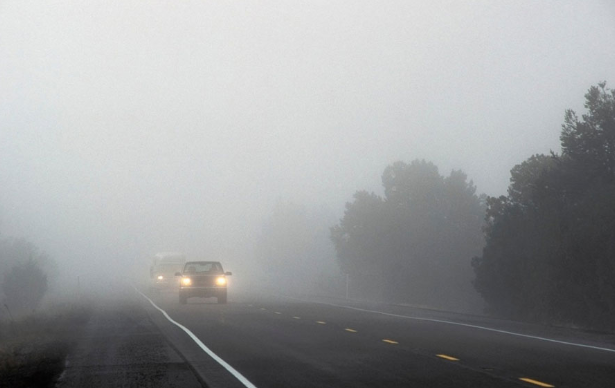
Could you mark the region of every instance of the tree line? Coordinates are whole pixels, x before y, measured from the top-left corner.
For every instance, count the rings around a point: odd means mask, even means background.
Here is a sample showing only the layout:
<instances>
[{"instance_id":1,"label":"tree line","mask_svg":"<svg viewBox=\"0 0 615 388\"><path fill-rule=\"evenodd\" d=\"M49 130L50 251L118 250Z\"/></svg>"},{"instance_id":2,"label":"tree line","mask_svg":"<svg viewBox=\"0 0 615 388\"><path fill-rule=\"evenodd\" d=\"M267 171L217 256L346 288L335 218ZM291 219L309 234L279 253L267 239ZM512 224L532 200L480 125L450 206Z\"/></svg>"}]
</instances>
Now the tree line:
<instances>
[{"instance_id":1,"label":"tree line","mask_svg":"<svg viewBox=\"0 0 615 388\"><path fill-rule=\"evenodd\" d=\"M326 217L313 217L294 204L279 204L265 225L256 247L258 263L266 263L266 268L280 268L294 286L316 279L325 280L316 287L321 290L338 275L349 275L351 297L377 299L459 311L484 312L507 318L551 324L563 324L611 330L615 328L615 92L602 83L591 87L585 96L586 113L580 117L571 110L566 111L561 131L561 152L532 156L512 168L507 196L492 197L478 194L472 181L461 170L454 170L448 175L441 175L436 165L426 160L399 161L387 166L382 173L383 195L358 190L346 205L344 215L329 231L329 239L333 242L334 252L328 252L323 231ZM330 265L333 260L337 261L338 273Z\"/></svg>"},{"instance_id":2,"label":"tree line","mask_svg":"<svg viewBox=\"0 0 615 388\"><path fill-rule=\"evenodd\" d=\"M345 214L338 224L331 228L331 238L335 246L340 267L344 273L349 274L354 295L456 310L475 310L481 303L471 285L472 271L470 264L471 257L479 253L483 243L482 226L485 209L485 197L476 195L476 188L463 171L452 171L449 176L441 176L435 164L422 160L416 160L408 164L400 161L388 166L382 174L384 197L364 191L355 192L353 201L346 204Z\"/></svg>"},{"instance_id":3,"label":"tree line","mask_svg":"<svg viewBox=\"0 0 615 388\"><path fill-rule=\"evenodd\" d=\"M486 243L482 255L472 259L476 275L474 284L487 303L489 312L510 318L606 329L615 329L615 91L606 88L605 82L590 88L585 96L587 113L579 118L573 110L566 111L560 137L562 149L560 154L535 155L513 168L507 196L488 198L485 229Z\"/></svg>"},{"instance_id":4,"label":"tree line","mask_svg":"<svg viewBox=\"0 0 615 388\"><path fill-rule=\"evenodd\" d=\"M534 155L513 168L507 195L498 197L478 196L474 185L462 171L454 171L447 177L441 176L433 163L417 160L410 163L396 162L383 171L384 197L363 191L356 192L352 202L347 203L344 216L331 230L331 238L335 246L340 267L356 281L364 294L388 300L397 300L436 307L468 309L475 305L472 287L483 297L486 312L505 317L551 324L568 324L598 328L615 329L615 92L602 83L591 87L585 96L587 112L579 118L573 110L566 111L561 131L561 154Z\"/></svg>"}]
</instances>

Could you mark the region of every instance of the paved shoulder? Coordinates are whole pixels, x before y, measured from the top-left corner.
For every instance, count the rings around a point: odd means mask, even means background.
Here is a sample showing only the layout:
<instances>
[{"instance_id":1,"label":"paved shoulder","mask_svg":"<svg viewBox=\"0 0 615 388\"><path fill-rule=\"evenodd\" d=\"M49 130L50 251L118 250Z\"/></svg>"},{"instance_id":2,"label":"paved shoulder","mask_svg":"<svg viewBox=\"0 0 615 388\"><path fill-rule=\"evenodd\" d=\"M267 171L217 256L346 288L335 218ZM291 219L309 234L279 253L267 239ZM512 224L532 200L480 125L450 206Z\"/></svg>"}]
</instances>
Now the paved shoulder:
<instances>
[{"instance_id":1,"label":"paved shoulder","mask_svg":"<svg viewBox=\"0 0 615 388\"><path fill-rule=\"evenodd\" d=\"M73 352L67 357L66 368L57 385L61 388L78 387L176 387L187 388L204 386L183 358L171 346L160 331L151 321L147 313L137 300L103 304L96 310Z\"/></svg>"}]
</instances>

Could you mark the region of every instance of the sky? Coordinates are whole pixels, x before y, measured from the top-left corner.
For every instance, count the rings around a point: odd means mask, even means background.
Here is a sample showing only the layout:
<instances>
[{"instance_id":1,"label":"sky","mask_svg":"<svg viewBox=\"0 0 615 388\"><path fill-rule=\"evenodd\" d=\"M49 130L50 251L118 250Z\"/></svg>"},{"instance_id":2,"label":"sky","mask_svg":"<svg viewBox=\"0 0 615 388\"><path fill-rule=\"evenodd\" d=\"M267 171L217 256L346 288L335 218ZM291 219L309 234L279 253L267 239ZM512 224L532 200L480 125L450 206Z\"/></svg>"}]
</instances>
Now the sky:
<instances>
[{"instance_id":1,"label":"sky","mask_svg":"<svg viewBox=\"0 0 615 388\"><path fill-rule=\"evenodd\" d=\"M466 172L481 194L505 195L512 167L535 153L559 152L559 134L566 108L582 113L586 89L602 81L615 83L615 3L608 1L218 1L46 1L0 0L0 236L25 237L76 271L101 268L105 262L123 265L162 251L183 251L194 257L214 257L240 264L248 260L262 222L279 200L327 209L339 219L357 189L382 193L380 176L386 166L398 160L426 159L436 164L444 176L455 168Z\"/></svg>"}]
</instances>

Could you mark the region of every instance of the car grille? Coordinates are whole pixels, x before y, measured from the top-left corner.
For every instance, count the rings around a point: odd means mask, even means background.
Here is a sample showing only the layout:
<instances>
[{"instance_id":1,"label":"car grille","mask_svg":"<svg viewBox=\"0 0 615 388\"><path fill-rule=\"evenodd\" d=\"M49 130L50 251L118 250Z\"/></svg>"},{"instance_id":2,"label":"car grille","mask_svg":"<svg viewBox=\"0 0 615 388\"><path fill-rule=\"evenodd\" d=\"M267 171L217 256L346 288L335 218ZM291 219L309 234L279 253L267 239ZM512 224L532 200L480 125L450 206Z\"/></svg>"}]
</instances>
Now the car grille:
<instances>
[{"instance_id":1,"label":"car grille","mask_svg":"<svg viewBox=\"0 0 615 388\"><path fill-rule=\"evenodd\" d=\"M192 285L198 287L214 287L217 276L194 276L196 277L192 277Z\"/></svg>"}]
</instances>

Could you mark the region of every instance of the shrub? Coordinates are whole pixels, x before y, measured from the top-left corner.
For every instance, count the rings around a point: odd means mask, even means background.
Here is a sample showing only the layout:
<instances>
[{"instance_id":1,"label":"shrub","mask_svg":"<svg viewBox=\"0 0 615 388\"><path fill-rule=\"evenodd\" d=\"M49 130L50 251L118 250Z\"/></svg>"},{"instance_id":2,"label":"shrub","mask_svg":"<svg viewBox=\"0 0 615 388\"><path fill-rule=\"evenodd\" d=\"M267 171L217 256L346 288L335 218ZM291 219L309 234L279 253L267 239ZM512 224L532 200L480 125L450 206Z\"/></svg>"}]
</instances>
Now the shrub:
<instances>
[{"instance_id":1,"label":"shrub","mask_svg":"<svg viewBox=\"0 0 615 388\"><path fill-rule=\"evenodd\" d=\"M5 273L2 287L7 303L12 309L19 310L33 309L37 307L47 290L47 276L34 260L29 260L28 262L19 265L15 265L9 272Z\"/></svg>"}]
</instances>

